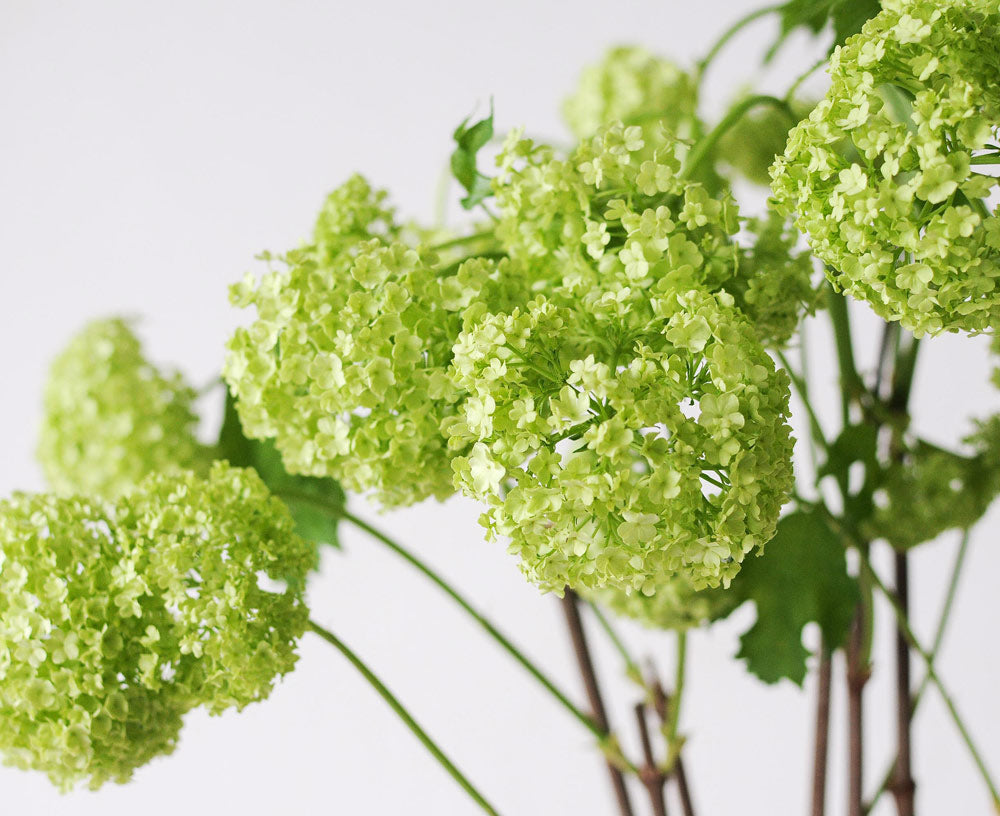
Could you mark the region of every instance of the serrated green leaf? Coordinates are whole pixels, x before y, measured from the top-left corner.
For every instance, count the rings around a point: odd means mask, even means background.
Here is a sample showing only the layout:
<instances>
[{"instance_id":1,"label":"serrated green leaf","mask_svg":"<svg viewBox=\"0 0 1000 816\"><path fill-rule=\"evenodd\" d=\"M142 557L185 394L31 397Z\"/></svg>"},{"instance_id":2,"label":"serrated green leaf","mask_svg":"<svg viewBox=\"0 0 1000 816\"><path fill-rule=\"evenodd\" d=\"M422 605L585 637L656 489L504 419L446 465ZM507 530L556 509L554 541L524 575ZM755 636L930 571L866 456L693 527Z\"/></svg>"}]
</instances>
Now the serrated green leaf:
<instances>
[{"instance_id":1,"label":"serrated green leaf","mask_svg":"<svg viewBox=\"0 0 1000 816\"><path fill-rule=\"evenodd\" d=\"M820 626L826 646L834 650L845 641L860 595L856 580L848 574L844 546L822 516L813 512L797 512L782 518L774 537L766 546L764 554L757 558L749 557L729 589L742 601L753 600L757 613L756 622L742 636L738 657L746 660L748 670L765 682L773 684L784 677L800 685L805 679L808 650L802 645L802 630L812 621Z\"/></svg>"},{"instance_id":2,"label":"serrated green leaf","mask_svg":"<svg viewBox=\"0 0 1000 816\"><path fill-rule=\"evenodd\" d=\"M859 462L864 468L864 479L857 491L845 497L845 510L857 523L867 519L873 511L872 499L875 491L883 481L884 475L877 453L878 430L875 425L863 423L846 427L829 448L827 461L818 469L818 477L830 476L839 477L848 475L852 465Z\"/></svg>"},{"instance_id":3,"label":"serrated green leaf","mask_svg":"<svg viewBox=\"0 0 1000 816\"><path fill-rule=\"evenodd\" d=\"M819 476L834 475L846 472L853 463L860 462L867 468L878 468L877 453L877 426L864 423L846 427L829 447L827 460L819 470Z\"/></svg>"},{"instance_id":4,"label":"serrated green leaf","mask_svg":"<svg viewBox=\"0 0 1000 816\"><path fill-rule=\"evenodd\" d=\"M471 209L491 195L490 178L477 170L477 154L480 149L488 144L493 136L493 106L491 101L489 116L467 127L468 118L457 127L453 134L453 138L457 146L450 158L450 165L453 175L469 194L460 201L465 209Z\"/></svg>"},{"instance_id":5,"label":"serrated green leaf","mask_svg":"<svg viewBox=\"0 0 1000 816\"><path fill-rule=\"evenodd\" d=\"M765 54L765 64L771 60L792 32L803 29L815 35L821 34L829 25L834 35L831 51L851 36L859 32L866 21L880 12L881 8L879 0L791 0L781 7L780 12L781 23L779 36Z\"/></svg>"},{"instance_id":6,"label":"serrated green leaf","mask_svg":"<svg viewBox=\"0 0 1000 816\"><path fill-rule=\"evenodd\" d=\"M243 433L232 395L227 389L224 417L218 441L219 456L236 466L254 468L271 491L281 495L295 521L297 534L316 543L340 547L336 519L317 504L344 508L346 497L340 485L332 479L291 475L285 470L279 453L271 442L248 439Z\"/></svg>"}]
</instances>

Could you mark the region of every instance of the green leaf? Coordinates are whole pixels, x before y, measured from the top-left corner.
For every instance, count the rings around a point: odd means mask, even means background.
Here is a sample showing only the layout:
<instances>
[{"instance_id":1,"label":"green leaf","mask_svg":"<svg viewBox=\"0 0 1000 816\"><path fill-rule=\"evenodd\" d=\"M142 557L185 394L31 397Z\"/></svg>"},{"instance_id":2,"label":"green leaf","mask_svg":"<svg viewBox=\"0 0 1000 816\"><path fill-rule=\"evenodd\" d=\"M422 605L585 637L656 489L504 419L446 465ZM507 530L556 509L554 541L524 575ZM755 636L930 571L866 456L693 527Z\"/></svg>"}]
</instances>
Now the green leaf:
<instances>
[{"instance_id":1,"label":"green leaf","mask_svg":"<svg viewBox=\"0 0 1000 816\"><path fill-rule=\"evenodd\" d=\"M453 134L457 146L451 156L450 164L453 175L469 194L460 201L465 209L471 209L492 195L491 179L477 170L477 154L480 149L489 143L493 136L493 105L491 100L489 116L467 127L468 117L457 127Z\"/></svg>"},{"instance_id":2,"label":"green leaf","mask_svg":"<svg viewBox=\"0 0 1000 816\"><path fill-rule=\"evenodd\" d=\"M844 42L851 36L859 32L866 21L881 11L880 0L790 0L780 9L781 24L779 36L769 49L765 57L765 64L772 59L791 33L799 29L804 29L817 36L828 27L832 28L834 38L830 51Z\"/></svg>"},{"instance_id":3,"label":"green leaf","mask_svg":"<svg viewBox=\"0 0 1000 816\"><path fill-rule=\"evenodd\" d=\"M847 472L850 466L856 462L862 463L867 469L878 470L877 449L877 427L872 424L863 423L849 426L843 430L836 440L830 445L827 460L819 470L819 476L836 475Z\"/></svg>"},{"instance_id":4,"label":"green leaf","mask_svg":"<svg viewBox=\"0 0 1000 816\"><path fill-rule=\"evenodd\" d=\"M854 493L846 497L845 510L857 523L867 519L873 511L872 499L875 491L884 479L884 473L877 456L877 441L878 431L876 425L863 423L856 425L848 426L830 446L827 460L818 470L818 478L830 476L847 481L851 466L857 462L864 466L865 476L861 487Z\"/></svg>"},{"instance_id":5,"label":"green leaf","mask_svg":"<svg viewBox=\"0 0 1000 816\"><path fill-rule=\"evenodd\" d=\"M336 508L343 508L346 501L345 494L339 484L333 479L291 475L284 469L280 455L271 441L260 441L247 438L243 432L231 393L227 390L224 417L218 442L219 456L236 466L254 468L271 491L280 494L292 514L299 535L318 544L327 544L340 548L336 522L331 513L315 505L311 500Z\"/></svg>"},{"instance_id":6,"label":"green leaf","mask_svg":"<svg viewBox=\"0 0 1000 816\"><path fill-rule=\"evenodd\" d=\"M844 546L822 516L814 512L795 512L781 519L775 536L766 546L764 554L757 558L748 558L729 589L742 601L752 600L756 606L757 620L742 636L738 657L746 660L748 670L767 683L775 683L783 677L801 685L805 677L808 651L802 644L802 630L810 621L820 625L826 647L834 650L845 641L860 595L856 580L848 574Z\"/></svg>"}]
</instances>

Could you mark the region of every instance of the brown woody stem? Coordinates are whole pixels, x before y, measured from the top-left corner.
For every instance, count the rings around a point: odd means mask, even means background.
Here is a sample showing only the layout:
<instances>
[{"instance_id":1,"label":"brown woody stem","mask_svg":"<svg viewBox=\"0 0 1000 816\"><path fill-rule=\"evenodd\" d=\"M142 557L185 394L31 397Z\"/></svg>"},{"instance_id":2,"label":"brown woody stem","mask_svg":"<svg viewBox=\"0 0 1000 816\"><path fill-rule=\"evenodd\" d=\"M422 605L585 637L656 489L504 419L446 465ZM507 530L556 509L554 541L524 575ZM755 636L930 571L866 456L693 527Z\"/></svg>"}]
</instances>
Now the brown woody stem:
<instances>
[{"instance_id":1,"label":"brown woody stem","mask_svg":"<svg viewBox=\"0 0 1000 816\"><path fill-rule=\"evenodd\" d=\"M910 671L910 649L905 633L897 626L896 635L896 709L897 731L897 757L890 789L895 799L899 816L914 816L915 783L912 774L911 739L912 701ZM895 567L896 597L903 614L908 614L908 566L906 553L897 551L895 555Z\"/></svg>"},{"instance_id":2,"label":"brown woody stem","mask_svg":"<svg viewBox=\"0 0 1000 816\"><path fill-rule=\"evenodd\" d=\"M666 779L664 772L657 766L653 752L646 716L646 705L641 702L635 705L634 710L639 730L644 760L643 765L640 770L641 779L647 790L654 816L667 816L666 805L664 795L664 786Z\"/></svg>"},{"instance_id":3,"label":"brown woody stem","mask_svg":"<svg viewBox=\"0 0 1000 816\"><path fill-rule=\"evenodd\" d=\"M609 733L609 723L586 638L580 613L578 596L568 588L561 602L574 652L590 705L593 720L603 732ZM609 757L606 763L612 787L621 816L633 816L633 811L622 771Z\"/></svg>"},{"instance_id":4,"label":"brown woody stem","mask_svg":"<svg viewBox=\"0 0 1000 816\"><path fill-rule=\"evenodd\" d=\"M829 730L832 672L832 657L825 645L821 643L818 676L815 733L813 777L811 807L811 816L825 816L826 783L829 741Z\"/></svg>"}]
</instances>

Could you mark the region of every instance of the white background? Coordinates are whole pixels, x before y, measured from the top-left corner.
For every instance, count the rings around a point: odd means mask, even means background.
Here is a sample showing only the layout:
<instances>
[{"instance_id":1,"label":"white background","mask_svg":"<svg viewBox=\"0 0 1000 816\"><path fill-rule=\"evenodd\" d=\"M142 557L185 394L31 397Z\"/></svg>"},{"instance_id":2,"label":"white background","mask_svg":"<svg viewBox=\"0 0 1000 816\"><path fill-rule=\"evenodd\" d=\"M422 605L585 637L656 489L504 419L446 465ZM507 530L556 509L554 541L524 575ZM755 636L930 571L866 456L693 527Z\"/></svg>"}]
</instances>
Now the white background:
<instances>
[{"instance_id":1,"label":"white background","mask_svg":"<svg viewBox=\"0 0 1000 816\"><path fill-rule=\"evenodd\" d=\"M239 318L227 305L226 287L254 265L255 252L288 248L307 235L324 194L356 169L391 189L404 214L429 218L454 125L494 96L499 130L524 123L530 132L565 139L557 108L581 67L615 42L638 42L688 65L750 2L436 2L113 2L53 3L4 0L0 8L0 358L2 369L0 493L43 487L32 457L47 362L85 320L112 313L137 314L150 357L179 365L199 385L217 375L224 341ZM177 752L140 770L130 785L60 797L42 775L0 769L4 812L75 814L279 813L472 814L476 809L337 653L307 637L299 666L264 704L216 720L192 713ZM583 730L422 579L364 537L345 531L345 554L328 553L310 592L314 614L362 653L504 814L612 814L604 771ZM683 730L690 736L686 756L699 814L792 814L807 810L813 685L763 687L730 658L754 613L744 608L732 621L693 636ZM527 586L501 545L483 543L474 505L454 500L377 519L457 582L576 697L582 699L556 602ZM1000 771L1000 706L996 636L999 515L992 513L977 533L940 669L988 759ZM917 380L918 428L933 440L952 441L969 429L967 417L996 411L984 342L952 337L927 343ZM921 813L988 813L988 798L936 695L929 692L917 718L916 776ZM729 46L710 77L708 106L715 111L738 83L781 91L816 54L804 38L762 79L751 72L773 23L765 21ZM879 609L876 675L868 695L869 782L881 773L891 751L892 716L889 614ZM917 629L929 641L955 538L945 537L914 555ZM630 709L637 692L619 677L617 658L593 632L615 721L629 746L636 744ZM629 642L672 672L672 638L625 626ZM845 739L838 725L831 748L830 813L843 813ZM870 368L876 328L869 319L856 338L861 363ZM811 329L817 356L830 351L825 325ZM834 369L828 353L813 369L828 386ZM843 684L836 686L834 722L844 715ZM837 412L831 395L820 411L833 425ZM356 499L354 507L372 519L376 513ZM635 791L638 813L648 803Z\"/></svg>"}]
</instances>

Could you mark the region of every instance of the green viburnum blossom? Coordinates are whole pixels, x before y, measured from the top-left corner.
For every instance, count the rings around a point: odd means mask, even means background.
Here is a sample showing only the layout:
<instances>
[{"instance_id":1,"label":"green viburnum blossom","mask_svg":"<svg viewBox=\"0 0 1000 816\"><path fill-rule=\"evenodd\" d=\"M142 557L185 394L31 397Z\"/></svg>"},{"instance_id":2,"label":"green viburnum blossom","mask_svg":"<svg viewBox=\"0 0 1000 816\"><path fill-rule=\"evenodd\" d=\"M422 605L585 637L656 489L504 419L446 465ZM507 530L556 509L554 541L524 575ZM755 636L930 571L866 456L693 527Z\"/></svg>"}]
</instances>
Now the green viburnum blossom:
<instances>
[{"instance_id":1,"label":"green viburnum blossom","mask_svg":"<svg viewBox=\"0 0 1000 816\"><path fill-rule=\"evenodd\" d=\"M772 167L774 197L780 211L795 214L816 255L826 262L831 282L870 304L880 317L897 321L918 335L952 331L982 332L998 322L1000 311L1000 216L983 201L997 190L996 177L980 170L999 161L995 145L1000 113L1000 91L996 82L1000 64L995 44L1000 34L1000 13L995 3L984 0L886 0L883 11L833 54L830 65L831 89L809 116L792 131L784 154Z\"/></svg>"},{"instance_id":2,"label":"green viburnum blossom","mask_svg":"<svg viewBox=\"0 0 1000 816\"><path fill-rule=\"evenodd\" d=\"M266 274L257 282L251 275L230 290L235 306L256 306L257 321L232 335L224 371L246 434L259 440L272 437L289 473L338 479L349 490L372 493L385 506L405 505L432 496L443 498L452 493L450 454L438 426L452 411L458 395L446 372L464 312L497 272L497 264L481 258L446 266L437 255L406 243L381 190L375 191L357 175L330 195L316 224L312 243L286 254L286 268Z\"/></svg>"},{"instance_id":3,"label":"green viburnum blossom","mask_svg":"<svg viewBox=\"0 0 1000 816\"><path fill-rule=\"evenodd\" d=\"M638 152L642 159L653 159L657 148L671 148L677 140L688 145L696 141L706 128L697 115L698 98L696 79L667 59L656 56L637 46L618 46L609 50L601 61L584 69L573 94L565 100L563 107L564 119L577 139L588 139L601 129L619 121L638 128L644 145ZM716 173L714 161L703 162L695 176L713 195L723 191L726 182Z\"/></svg>"},{"instance_id":4,"label":"green viburnum blossom","mask_svg":"<svg viewBox=\"0 0 1000 816\"><path fill-rule=\"evenodd\" d=\"M824 287L814 280L814 265L810 251L795 249L800 235L788 219L770 211L765 219L747 219L746 228L752 240L749 245L741 248L739 275L731 282L726 284L726 290L733 294L761 341L770 348L781 348L789 342L806 314L813 314L822 305Z\"/></svg>"},{"instance_id":5,"label":"green viburnum blossom","mask_svg":"<svg viewBox=\"0 0 1000 816\"><path fill-rule=\"evenodd\" d=\"M739 210L729 191L711 195L702 184L682 178L680 157L685 147L676 141L659 147L646 159L643 131L616 122L581 143L567 159L558 159L554 150L512 133L497 160L501 171L493 182L500 218L495 232L504 250L524 271L532 291L547 291L544 287L559 287L572 299L576 290L610 274L624 274L623 285L643 291L664 274L682 272L703 288L731 293L765 345L778 347L787 341L804 313L815 309L817 294L808 253L794 252L796 232L778 215L746 223L752 243L744 248L733 238L740 228Z\"/></svg>"},{"instance_id":6,"label":"green viburnum blossom","mask_svg":"<svg viewBox=\"0 0 1000 816\"><path fill-rule=\"evenodd\" d=\"M651 596L641 592L628 592L618 589L603 589L589 593L589 597L605 606L617 615L632 618L652 629L685 630L696 627L725 616L735 607L737 599L733 593L722 589L709 589L695 590L690 580L680 575L656 587L655 591Z\"/></svg>"},{"instance_id":7,"label":"green viburnum blossom","mask_svg":"<svg viewBox=\"0 0 1000 816\"><path fill-rule=\"evenodd\" d=\"M452 373L458 387L470 394L444 426L455 448L472 448L454 461L457 486L487 505L482 521L490 535L508 537L526 575L544 590L614 588L650 592L680 573L697 588L729 583L744 557L769 539L791 485L791 441L787 420L788 385L726 293L708 294L693 284L688 270L643 283L631 281L621 264L598 283L541 296L508 314L483 314L459 336Z\"/></svg>"},{"instance_id":8,"label":"green viburnum blossom","mask_svg":"<svg viewBox=\"0 0 1000 816\"><path fill-rule=\"evenodd\" d=\"M107 781L127 782L135 769L157 755L173 751L184 712L203 704L214 714L267 697L276 678L293 668L295 640L304 632L308 613L302 599L302 584L311 560L310 548L292 532L292 518L253 472L215 463L206 479L189 471L148 477L131 493L114 501L92 497L19 494L0 503L0 751L8 764L43 771L63 790L85 779L95 789ZM259 577L294 579L284 590Z\"/></svg>"},{"instance_id":9,"label":"green viburnum blossom","mask_svg":"<svg viewBox=\"0 0 1000 816\"><path fill-rule=\"evenodd\" d=\"M576 137L582 139L590 137L601 127L617 120L636 123L642 127L648 145L658 134L657 123L661 122L685 139L696 136L697 120L697 88L693 77L668 60L655 56L639 46L618 46L608 50L600 62L586 67L581 73L576 90L563 103L563 112L565 120Z\"/></svg>"},{"instance_id":10,"label":"green viburnum blossom","mask_svg":"<svg viewBox=\"0 0 1000 816\"><path fill-rule=\"evenodd\" d=\"M106 318L87 325L53 362L44 395L44 412L37 454L51 488L59 494L83 493L113 497L129 491L146 475L171 468L207 468L210 457L194 436L197 418L191 409L195 394L178 372L162 372L146 360L139 341L125 320Z\"/></svg>"}]
</instances>

